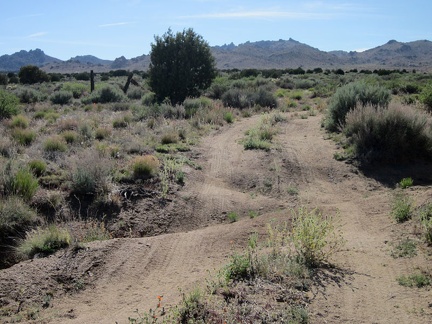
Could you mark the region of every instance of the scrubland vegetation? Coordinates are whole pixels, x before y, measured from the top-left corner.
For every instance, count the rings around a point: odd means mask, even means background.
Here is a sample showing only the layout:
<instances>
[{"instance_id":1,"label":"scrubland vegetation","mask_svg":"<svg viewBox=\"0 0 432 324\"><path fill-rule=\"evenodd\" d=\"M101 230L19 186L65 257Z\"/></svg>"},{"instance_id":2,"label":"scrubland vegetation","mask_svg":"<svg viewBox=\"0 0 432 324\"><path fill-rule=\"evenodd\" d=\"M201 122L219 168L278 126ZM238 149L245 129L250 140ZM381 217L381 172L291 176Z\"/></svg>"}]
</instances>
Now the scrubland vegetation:
<instances>
[{"instance_id":1,"label":"scrubland vegetation","mask_svg":"<svg viewBox=\"0 0 432 324\"><path fill-rule=\"evenodd\" d=\"M79 245L89 241L124 236L118 230L116 216L126 200L131 187L149 189L152 193L152 198L162 203L188 180L181 168L186 165L196 166L188 153L204 134L255 114L263 114L261 123L246 133L242 142L245 149L273 150L272 138L277 134L278 123L287 119L285 112L292 112L292 118L305 118L322 112L324 129L342 145L344 151L336 158L351 161L359 166L430 161L432 157L432 132L430 112L432 108L432 75L396 70L387 74L321 70L288 70L258 71L253 69L241 71L219 71L209 87L184 100L166 100L154 93L147 73L134 71L134 83L124 92L128 71L96 75L96 89L91 94L89 81L82 79L83 75L51 75L37 72L35 83L31 73L9 74L0 91L0 244L6 247L0 259L1 267L7 267L23 259L47 255L72 244ZM238 308L223 314L221 310L233 306L227 300L234 298L238 287L251 281L264 280L281 283L284 291L300 286L307 290L311 269L328 262L328 257L341 243L335 235L335 227L318 212L301 209L296 212L292 223L269 227L268 243L261 243L252 235L246 253L233 256L221 275L220 282L212 284L216 306L210 310L203 291L186 296L177 310L177 316L185 323L190 320L235 322L240 318L273 322L307 323L309 317L303 307L296 305L273 314L271 318L264 318L264 313L246 303L240 314ZM427 244L432 244L432 214L430 206L416 208L408 197L402 193L396 196L391 214L398 223L414 218L422 229L422 237ZM420 282L416 278L404 277L399 282L410 287L429 284L428 278ZM151 323L151 314L142 314L130 319L130 323ZM413 186L412 181L404 180L402 188ZM134 225L126 224L131 234Z\"/></svg>"}]
</instances>

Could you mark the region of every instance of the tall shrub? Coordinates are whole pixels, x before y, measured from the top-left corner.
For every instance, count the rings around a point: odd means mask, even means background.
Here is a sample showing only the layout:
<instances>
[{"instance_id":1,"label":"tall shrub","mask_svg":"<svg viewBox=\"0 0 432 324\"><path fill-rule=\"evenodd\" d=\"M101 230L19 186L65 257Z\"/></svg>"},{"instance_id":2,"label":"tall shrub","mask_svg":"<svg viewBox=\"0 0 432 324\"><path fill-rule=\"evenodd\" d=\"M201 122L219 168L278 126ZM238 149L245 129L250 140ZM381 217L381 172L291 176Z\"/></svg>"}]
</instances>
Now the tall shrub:
<instances>
[{"instance_id":1,"label":"tall shrub","mask_svg":"<svg viewBox=\"0 0 432 324\"><path fill-rule=\"evenodd\" d=\"M0 119L12 117L11 116L18 114L19 110L18 108L19 100L15 95L9 93L4 90L0 89Z\"/></svg>"},{"instance_id":2,"label":"tall shrub","mask_svg":"<svg viewBox=\"0 0 432 324\"><path fill-rule=\"evenodd\" d=\"M356 157L365 162L390 162L407 161L417 159L421 159L428 160L432 158L432 134L430 124L428 123L426 114L417 111L411 107L393 103L387 108L376 108L370 105L357 108L349 112L346 117L346 124L343 131L354 146Z\"/></svg>"},{"instance_id":3,"label":"tall shrub","mask_svg":"<svg viewBox=\"0 0 432 324\"><path fill-rule=\"evenodd\" d=\"M327 113L325 124L326 129L333 132L337 131L345 125L345 118L348 112L359 106L363 106L370 105L374 107L387 107L390 102L390 93L386 88L379 86L366 84L362 82L354 82L356 83L351 83L339 88L330 100Z\"/></svg>"}]
</instances>

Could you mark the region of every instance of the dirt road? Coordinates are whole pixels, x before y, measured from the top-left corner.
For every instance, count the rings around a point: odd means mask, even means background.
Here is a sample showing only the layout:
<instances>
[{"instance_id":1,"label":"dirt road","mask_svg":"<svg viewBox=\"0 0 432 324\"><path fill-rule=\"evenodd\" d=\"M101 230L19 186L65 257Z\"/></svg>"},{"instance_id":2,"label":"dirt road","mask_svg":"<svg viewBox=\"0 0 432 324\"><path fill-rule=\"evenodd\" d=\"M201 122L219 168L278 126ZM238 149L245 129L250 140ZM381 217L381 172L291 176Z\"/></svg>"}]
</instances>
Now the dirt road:
<instances>
[{"instance_id":1,"label":"dirt road","mask_svg":"<svg viewBox=\"0 0 432 324\"><path fill-rule=\"evenodd\" d=\"M426 267L427 262L423 253L412 259L395 259L390 255L391 245L401 234L401 229L389 217L392 190L373 179L365 177L354 166L334 160L335 143L328 139L320 127L321 117L317 116L301 119L291 116L280 128L280 133L275 140L276 149L269 151L245 151L239 141L247 130L259 122L260 115L238 121L205 138L197 149L202 170L188 174L185 187L180 196L187 200L193 200L195 207L188 221L194 230L145 238L119 239L89 244L84 257L91 266L82 270L84 274L95 278L91 285L76 293L52 300L49 308L42 313L45 321L71 323L127 323L128 316L133 316L134 309L147 310L157 305L157 296L162 296L165 307L176 304L181 298L181 291L186 291L201 283L225 263L231 253L245 244L248 235L256 231L265 233L265 224L271 220L289 216L288 208L301 204L319 208L325 213L338 214L346 244L344 250L336 254L332 261L335 267L321 272L313 289L314 297L310 306L312 323L421 323L432 322L431 293L428 289L413 289L400 286L395 278L408 273L416 267ZM241 217L236 223L210 224L209 220L222 219L232 210ZM35 260L21 265L22 269L48 262ZM288 189L294 186L299 191L297 198L290 195ZM18 265L3 272L2 278L7 277L7 271L17 271ZM261 216L252 219L247 216L251 211Z\"/></svg>"}]
</instances>

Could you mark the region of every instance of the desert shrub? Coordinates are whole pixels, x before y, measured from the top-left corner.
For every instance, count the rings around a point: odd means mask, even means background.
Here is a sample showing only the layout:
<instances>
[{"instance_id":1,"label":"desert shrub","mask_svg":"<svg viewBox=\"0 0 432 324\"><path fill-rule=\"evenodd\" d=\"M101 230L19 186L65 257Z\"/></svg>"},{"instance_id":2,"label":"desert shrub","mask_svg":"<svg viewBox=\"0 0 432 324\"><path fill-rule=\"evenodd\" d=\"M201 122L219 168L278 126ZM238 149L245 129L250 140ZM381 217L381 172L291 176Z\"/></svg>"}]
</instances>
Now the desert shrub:
<instances>
[{"instance_id":1,"label":"desert shrub","mask_svg":"<svg viewBox=\"0 0 432 324\"><path fill-rule=\"evenodd\" d=\"M73 96L72 92L62 90L60 91L55 92L50 96L50 100L52 104L66 105L66 104L70 103Z\"/></svg>"},{"instance_id":2,"label":"desert shrub","mask_svg":"<svg viewBox=\"0 0 432 324\"><path fill-rule=\"evenodd\" d=\"M420 100L426 107L430 112L432 109L432 84L430 84L424 88L420 95Z\"/></svg>"},{"instance_id":3,"label":"desert shrub","mask_svg":"<svg viewBox=\"0 0 432 324\"><path fill-rule=\"evenodd\" d=\"M277 106L277 100L275 96L269 91L262 88L259 88L257 92L253 93L255 94L251 96L251 101L254 105L258 105L262 107L276 108Z\"/></svg>"},{"instance_id":4,"label":"desert shrub","mask_svg":"<svg viewBox=\"0 0 432 324\"><path fill-rule=\"evenodd\" d=\"M427 116L417 111L413 108L409 106L402 106L398 104L391 104L388 109L382 108L376 108L369 105L357 108L348 113L346 117L346 124L343 131L350 141L354 146L355 154L358 159L364 162L387 162L408 161L416 159L422 159L427 160L432 157L432 136L430 128L427 122Z\"/></svg>"},{"instance_id":5,"label":"desert shrub","mask_svg":"<svg viewBox=\"0 0 432 324\"><path fill-rule=\"evenodd\" d=\"M390 92L382 86L370 85L360 82L348 84L338 89L331 99L328 106L325 124L326 129L330 131L338 131L338 128L345 125L345 119L348 112L359 106L364 106L369 105L376 108L381 107L387 107L390 101Z\"/></svg>"},{"instance_id":6,"label":"desert shrub","mask_svg":"<svg viewBox=\"0 0 432 324\"><path fill-rule=\"evenodd\" d=\"M47 167L47 165L44 161L40 160L31 160L28 164L28 166L30 170L35 176L39 177L43 175L46 171Z\"/></svg>"},{"instance_id":7,"label":"desert shrub","mask_svg":"<svg viewBox=\"0 0 432 324\"><path fill-rule=\"evenodd\" d=\"M38 223L40 220L38 217L36 212L31 208L20 198L15 196L12 196L0 201L0 237L6 233L10 233L16 231L21 231Z\"/></svg>"},{"instance_id":8,"label":"desert shrub","mask_svg":"<svg viewBox=\"0 0 432 324\"><path fill-rule=\"evenodd\" d=\"M217 78L213 80L213 82L207 91L207 94L210 98L215 99L221 99L222 95L229 89L229 84L227 78L218 77Z\"/></svg>"},{"instance_id":9,"label":"desert shrub","mask_svg":"<svg viewBox=\"0 0 432 324\"><path fill-rule=\"evenodd\" d=\"M31 258L37 254L41 254L45 256L53 253L60 249L64 248L70 245L71 241L71 237L69 233L66 229L60 228L55 225L50 225L49 227L44 229L40 228L39 229L28 232L25 239L20 242L16 248L16 251L19 257L24 258Z\"/></svg>"},{"instance_id":10,"label":"desert shrub","mask_svg":"<svg viewBox=\"0 0 432 324\"><path fill-rule=\"evenodd\" d=\"M76 82L66 82L68 83L64 83L62 87L62 90L72 93L73 97L73 98L78 99L87 91L89 91L89 87L85 84Z\"/></svg>"},{"instance_id":11,"label":"desert shrub","mask_svg":"<svg viewBox=\"0 0 432 324\"><path fill-rule=\"evenodd\" d=\"M114 119L112 124L114 128L126 128L132 120L131 116L129 115L123 115L125 116L118 117Z\"/></svg>"},{"instance_id":12,"label":"desert shrub","mask_svg":"<svg viewBox=\"0 0 432 324\"><path fill-rule=\"evenodd\" d=\"M143 90L139 88L132 88L134 89L130 89L127 93L127 97L132 100L140 100L142 98L143 94Z\"/></svg>"},{"instance_id":13,"label":"desert shrub","mask_svg":"<svg viewBox=\"0 0 432 324\"><path fill-rule=\"evenodd\" d=\"M13 94L9 93L4 90L0 89L0 119L6 118L10 118L10 117L15 115L18 114L19 110L18 105L19 103L19 99Z\"/></svg>"},{"instance_id":14,"label":"desert shrub","mask_svg":"<svg viewBox=\"0 0 432 324\"><path fill-rule=\"evenodd\" d=\"M71 173L71 191L73 194L84 195L94 195L104 193L109 190L110 173L112 168L109 162L101 159L96 153L80 156L75 165Z\"/></svg>"},{"instance_id":15,"label":"desert shrub","mask_svg":"<svg viewBox=\"0 0 432 324\"><path fill-rule=\"evenodd\" d=\"M88 72L81 72L79 73L75 73L73 76L76 80L81 81L89 81L90 79L90 73Z\"/></svg>"},{"instance_id":16,"label":"desert shrub","mask_svg":"<svg viewBox=\"0 0 432 324\"><path fill-rule=\"evenodd\" d=\"M39 91L29 88L25 88L20 90L19 90L16 95L21 103L30 104L35 103L46 100L46 96Z\"/></svg>"},{"instance_id":17,"label":"desert shrub","mask_svg":"<svg viewBox=\"0 0 432 324\"><path fill-rule=\"evenodd\" d=\"M270 91L260 87L257 89L252 88L244 89L239 89L233 87L224 93L222 97L222 101L225 107L230 107L244 109L242 108L252 107L258 105L262 107L266 107L275 108L277 105L277 99Z\"/></svg>"},{"instance_id":18,"label":"desert shrub","mask_svg":"<svg viewBox=\"0 0 432 324\"><path fill-rule=\"evenodd\" d=\"M298 79L294 82L296 90L297 89L308 89L312 88L316 85L316 81L307 79Z\"/></svg>"},{"instance_id":19,"label":"desert shrub","mask_svg":"<svg viewBox=\"0 0 432 324\"><path fill-rule=\"evenodd\" d=\"M29 121L27 117L20 114L20 115L13 116L11 120L10 125L12 127L20 128L24 129L28 127L29 125Z\"/></svg>"},{"instance_id":20,"label":"desert shrub","mask_svg":"<svg viewBox=\"0 0 432 324\"><path fill-rule=\"evenodd\" d=\"M142 98L142 104L145 106L150 106L155 104L156 102L156 94L153 92L149 92L145 94L144 95Z\"/></svg>"},{"instance_id":21,"label":"desert shrub","mask_svg":"<svg viewBox=\"0 0 432 324\"><path fill-rule=\"evenodd\" d=\"M107 85L103 87L94 91L91 95L87 97L82 99L83 104L99 103L103 103L120 102L127 101L127 98L121 90L121 89L115 87L110 85Z\"/></svg>"},{"instance_id":22,"label":"desert shrub","mask_svg":"<svg viewBox=\"0 0 432 324\"><path fill-rule=\"evenodd\" d=\"M201 98L188 98L184 100L183 105L185 112L185 116L186 118L190 118L196 114L198 110L203 109L209 108L212 106L212 102L210 99L203 97L199 97Z\"/></svg>"},{"instance_id":23,"label":"desert shrub","mask_svg":"<svg viewBox=\"0 0 432 324\"><path fill-rule=\"evenodd\" d=\"M282 78L281 78L276 81L276 85L281 88L284 89L294 89L295 85L295 84L290 78L284 77Z\"/></svg>"},{"instance_id":24,"label":"desert shrub","mask_svg":"<svg viewBox=\"0 0 432 324\"><path fill-rule=\"evenodd\" d=\"M17 169L10 161L4 167L2 171L1 184L3 188L3 192L5 196L11 196L13 195L18 196L25 200L29 201L33 197L36 192L38 188L38 181L31 172L28 168L22 167Z\"/></svg>"},{"instance_id":25,"label":"desert shrub","mask_svg":"<svg viewBox=\"0 0 432 324\"><path fill-rule=\"evenodd\" d=\"M144 155L146 156L141 156L137 157L133 160L131 164L134 178L137 179L149 178L157 174L160 165L159 161L155 156L151 155Z\"/></svg>"},{"instance_id":26,"label":"desert shrub","mask_svg":"<svg viewBox=\"0 0 432 324\"><path fill-rule=\"evenodd\" d=\"M52 136L46 139L43 145L43 149L47 152L49 153L56 152L64 152L68 149L63 138L57 135Z\"/></svg>"},{"instance_id":27,"label":"desert shrub","mask_svg":"<svg viewBox=\"0 0 432 324\"><path fill-rule=\"evenodd\" d=\"M12 130L11 134L13 139L19 144L24 146L28 146L32 144L36 137L36 132L30 130L18 128L16 128Z\"/></svg>"}]
</instances>

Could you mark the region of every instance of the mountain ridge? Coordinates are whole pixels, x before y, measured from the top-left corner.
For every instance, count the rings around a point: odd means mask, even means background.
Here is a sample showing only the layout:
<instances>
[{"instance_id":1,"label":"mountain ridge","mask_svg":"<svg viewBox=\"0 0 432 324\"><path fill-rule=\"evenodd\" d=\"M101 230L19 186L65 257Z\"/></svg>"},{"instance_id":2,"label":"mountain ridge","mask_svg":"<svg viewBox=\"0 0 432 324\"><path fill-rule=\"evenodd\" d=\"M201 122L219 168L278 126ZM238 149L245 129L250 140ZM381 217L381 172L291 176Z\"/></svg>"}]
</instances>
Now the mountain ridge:
<instances>
[{"instance_id":1,"label":"mountain ridge","mask_svg":"<svg viewBox=\"0 0 432 324\"><path fill-rule=\"evenodd\" d=\"M290 38L286 40L280 39L276 41L266 40L254 42L247 42L236 45L232 43L219 46L211 46L211 52L215 58L217 69L244 69L248 68L267 69L280 69L301 67L306 68L314 68L319 67L331 69L338 68L391 69L417 69L427 71L432 71L432 42L428 40L420 40L409 42L399 42L395 40L391 40L384 44L361 52L336 50L327 52ZM0 56L0 72L18 71L21 66L28 65L36 65L48 72L61 72L66 73L87 71L92 68L96 72L104 72L117 69L136 70L147 70L150 63L150 56L146 54L129 59L122 56L113 60L103 60L91 55L82 55L73 57L65 61L46 55L41 49L27 51L22 50L14 54Z\"/></svg>"}]
</instances>

